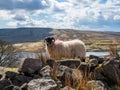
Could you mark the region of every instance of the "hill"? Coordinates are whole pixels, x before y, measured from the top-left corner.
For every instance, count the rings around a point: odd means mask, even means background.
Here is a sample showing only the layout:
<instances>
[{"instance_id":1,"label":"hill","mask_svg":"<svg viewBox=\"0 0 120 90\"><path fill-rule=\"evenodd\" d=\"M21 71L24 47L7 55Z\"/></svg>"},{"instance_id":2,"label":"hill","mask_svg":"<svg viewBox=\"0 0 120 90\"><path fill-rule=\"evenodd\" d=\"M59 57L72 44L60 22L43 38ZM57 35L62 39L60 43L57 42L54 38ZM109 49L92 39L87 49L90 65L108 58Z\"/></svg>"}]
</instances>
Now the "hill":
<instances>
[{"instance_id":1,"label":"hill","mask_svg":"<svg viewBox=\"0 0 120 90\"><path fill-rule=\"evenodd\" d=\"M111 40L115 39L120 40L120 32L102 32L90 31L74 30L64 29L60 29L44 28L17 28L13 29L0 29L0 39L8 41L14 43L32 42L36 42L42 40L46 37L54 35L61 39L67 40L69 39L73 39L77 38L83 40Z\"/></svg>"},{"instance_id":2,"label":"hill","mask_svg":"<svg viewBox=\"0 0 120 90\"><path fill-rule=\"evenodd\" d=\"M45 39L43 38L50 35L49 32L53 29L49 28L17 28L15 29L0 29L0 39L14 43L18 43L29 42L36 42L40 40Z\"/></svg>"},{"instance_id":3,"label":"hill","mask_svg":"<svg viewBox=\"0 0 120 90\"><path fill-rule=\"evenodd\" d=\"M102 44L109 44L113 43L113 41L117 42L119 51L120 49L120 32L104 32L88 31L90 30L86 31L80 30L64 29L60 29L44 28L17 28L15 29L0 29L0 39L3 40L13 43L16 48L20 49L20 51L31 51L33 52L39 50L40 48L44 48L44 46L43 42L39 42L42 40L46 37L50 36L54 36L62 40L79 39L84 41L87 47L87 50L90 51L99 51L108 50L108 46L107 46Z\"/></svg>"}]
</instances>

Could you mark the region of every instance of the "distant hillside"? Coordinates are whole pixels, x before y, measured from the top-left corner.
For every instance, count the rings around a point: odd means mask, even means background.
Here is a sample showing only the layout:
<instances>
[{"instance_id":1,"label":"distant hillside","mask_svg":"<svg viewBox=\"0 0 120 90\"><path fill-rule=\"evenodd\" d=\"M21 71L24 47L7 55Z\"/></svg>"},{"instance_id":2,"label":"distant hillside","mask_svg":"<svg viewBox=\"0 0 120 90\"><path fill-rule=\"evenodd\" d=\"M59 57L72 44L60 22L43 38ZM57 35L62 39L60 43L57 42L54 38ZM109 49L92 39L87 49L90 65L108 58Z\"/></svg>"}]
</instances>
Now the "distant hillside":
<instances>
[{"instance_id":1,"label":"distant hillside","mask_svg":"<svg viewBox=\"0 0 120 90\"><path fill-rule=\"evenodd\" d=\"M14 43L18 43L29 42L34 42L41 41L39 40L46 38L44 37L52 35L48 33L52 31L52 29L50 28L17 28L15 29L0 29L0 39Z\"/></svg>"},{"instance_id":2,"label":"distant hillside","mask_svg":"<svg viewBox=\"0 0 120 90\"><path fill-rule=\"evenodd\" d=\"M45 37L54 35L61 39L67 40L69 39L73 39L77 38L83 40L111 40L115 39L120 40L120 32L102 32L88 31L76 30L60 29L43 28L17 28L15 29L0 29L0 39L8 41L14 43L32 42L37 42L44 39Z\"/></svg>"}]
</instances>

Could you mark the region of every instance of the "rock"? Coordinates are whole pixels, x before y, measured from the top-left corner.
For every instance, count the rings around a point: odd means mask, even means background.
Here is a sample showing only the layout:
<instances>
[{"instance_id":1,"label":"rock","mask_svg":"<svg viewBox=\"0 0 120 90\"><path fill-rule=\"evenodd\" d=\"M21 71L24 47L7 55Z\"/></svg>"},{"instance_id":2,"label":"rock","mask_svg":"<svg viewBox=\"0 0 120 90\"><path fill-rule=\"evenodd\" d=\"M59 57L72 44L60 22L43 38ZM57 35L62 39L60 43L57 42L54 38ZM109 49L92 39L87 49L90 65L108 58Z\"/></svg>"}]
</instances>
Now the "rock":
<instances>
[{"instance_id":1,"label":"rock","mask_svg":"<svg viewBox=\"0 0 120 90\"><path fill-rule=\"evenodd\" d=\"M96 67L93 72L90 72L89 77L90 79L95 80L100 80L105 81L106 77L104 77L104 75L102 73L102 68L100 67Z\"/></svg>"},{"instance_id":2,"label":"rock","mask_svg":"<svg viewBox=\"0 0 120 90\"><path fill-rule=\"evenodd\" d=\"M44 67L40 70L40 75L41 73L42 77L50 79L51 77L50 72L51 74L51 67L48 65Z\"/></svg>"},{"instance_id":3,"label":"rock","mask_svg":"<svg viewBox=\"0 0 120 90\"><path fill-rule=\"evenodd\" d=\"M10 80L4 79L0 81L0 90L4 90L4 88L10 86L11 84L11 82L9 81Z\"/></svg>"},{"instance_id":4,"label":"rock","mask_svg":"<svg viewBox=\"0 0 120 90\"><path fill-rule=\"evenodd\" d=\"M1 73L0 75L0 79L1 79L3 75Z\"/></svg>"},{"instance_id":5,"label":"rock","mask_svg":"<svg viewBox=\"0 0 120 90\"><path fill-rule=\"evenodd\" d=\"M41 79L35 79L31 80L28 84L28 88L26 89L31 90L57 90L56 86L57 88L57 85L54 80L50 79L47 79L43 78Z\"/></svg>"},{"instance_id":6,"label":"rock","mask_svg":"<svg viewBox=\"0 0 120 90\"><path fill-rule=\"evenodd\" d=\"M78 69L84 71L88 70L89 68L89 64L85 62L81 62L81 63Z\"/></svg>"},{"instance_id":7,"label":"rock","mask_svg":"<svg viewBox=\"0 0 120 90\"><path fill-rule=\"evenodd\" d=\"M6 71L8 72L5 72L5 78L14 79L14 76L15 78L18 74L19 76L19 73L10 71Z\"/></svg>"},{"instance_id":8,"label":"rock","mask_svg":"<svg viewBox=\"0 0 120 90\"><path fill-rule=\"evenodd\" d=\"M24 60L20 68L19 67L19 72L22 72L26 75L31 75L39 73L39 72L42 67L42 61L38 59L37 59L28 58Z\"/></svg>"},{"instance_id":9,"label":"rock","mask_svg":"<svg viewBox=\"0 0 120 90\"><path fill-rule=\"evenodd\" d=\"M93 66L97 66L98 64L98 63L97 59L91 59L89 60L89 64L91 64Z\"/></svg>"},{"instance_id":10,"label":"rock","mask_svg":"<svg viewBox=\"0 0 120 90\"><path fill-rule=\"evenodd\" d=\"M70 87L75 87L77 84L78 83L76 78L75 78L73 74L73 70L70 68L63 65L60 65L57 70L57 77L61 82L62 84L62 88L63 87L70 84L72 86Z\"/></svg>"},{"instance_id":11,"label":"rock","mask_svg":"<svg viewBox=\"0 0 120 90\"><path fill-rule=\"evenodd\" d=\"M110 90L107 85L106 86L103 82L99 81L91 80L93 81L88 81L86 85L90 90Z\"/></svg>"},{"instance_id":12,"label":"rock","mask_svg":"<svg viewBox=\"0 0 120 90\"><path fill-rule=\"evenodd\" d=\"M98 60L96 59L90 59L89 62L90 73L91 72L95 71L94 70L98 65Z\"/></svg>"},{"instance_id":13,"label":"rock","mask_svg":"<svg viewBox=\"0 0 120 90\"><path fill-rule=\"evenodd\" d=\"M46 65L48 65L53 68L53 67L56 63L56 61L52 59L48 59L46 62Z\"/></svg>"},{"instance_id":14,"label":"rock","mask_svg":"<svg viewBox=\"0 0 120 90\"><path fill-rule=\"evenodd\" d=\"M90 55L89 58L90 59L96 59L100 65L102 63L107 59L103 57L99 57L94 55Z\"/></svg>"},{"instance_id":15,"label":"rock","mask_svg":"<svg viewBox=\"0 0 120 90\"><path fill-rule=\"evenodd\" d=\"M66 87L59 89L62 90L77 90L75 89L74 89L68 86L64 86Z\"/></svg>"},{"instance_id":16,"label":"rock","mask_svg":"<svg viewBox=\"0 0 120 90\"><path fill-rule=\"evenodd\" d=\"M27 83L31 80L32 80L32 77L25 76L16 72L8 71L5 73L5 78L10 80L13 84L17 86L21 86L22 84Z\"/></svg>"},{"instance_id":17,"label":"rock","mask_svg":"<svg viewBox=\"0 0 120 90\"><path fill-rule=\"evenodd\" d=\"M120 67L119 69L120 64L120 60L118 59L112 59L110 60L109 60L103 63L102 68L103 69L102 72L104 75L108 80L108 82L107 83L111 85L111 84L115 84L120 85Z\"/></svg>"},{"instance_id":18,"label":"rock","mask_svg":"<svg viewBox=\"0 0 120 90\"><path fill-rule=\"evenodd\" d=\"M33 79L36 79L41 78L41 75L35 74L37 75L33 75Z\"/></svg>"},{"instance_id":19,"label":"rock","mask_svg":"<svg viewBox=\"0 0 120 90\"><path fill-rule=\"evenodd\" d=\"M72 69L69 68L69 67L62 65L60 65L57 69L57 77L59 77L63 76L63 74L65 73L65 69L67 71L71 71L72 73Z\"/></svg>"},{"instance_id":20,"label":"rock","mask_svg":"<svg viewBox=\"0 0 120 90\"><path fill-rule=\"evenodd\" d=\"M4 90L22 90L20 87L12 85L9 86L4 88Z\"/></svg>"},{"instance_id":21,"label":"rock","mask_svg":"<svg viewBox=\"0 0 120 90\"><path fill-rule=\"evenodd\" d=\"M20 88L23 90L27 90L27 83L24 83Z\"/></svg>"},{"instance_id":22,"label":"rock","mask_svg":"<svg viewBox=\"0 0 120 90\"><path fill-rule=\"evenodd\" d=\"M81 62L81 63L78 69L81 71L84 77L88 76L90 69L90 68L89 64L85 62Z\"/></svg>"},{"instance_id":23,"label":"rock","mask_svg":"<svg viewBox=\"0 0 120 90\"><path fill-rule=\"evenodd\" d=\"M61 65L67 66L67 67L75 69L75 68L79 67L80 63L81 65L80 60L60 60L56 62L59 63Z\"/></svg>"},{"instance_id":24,"label":"rock","mask_svg":"<svg viewBox=\"0 0 120 90\"><path fill-rule=\"evenodd\" d=\"M13 84L13 85L20 86L21 86L25 83L28 83L31 79L32 81L32 77L30 77L22 75L17 75L13 78L10 78L10 79Z\"/></svg>"}]
</instances>

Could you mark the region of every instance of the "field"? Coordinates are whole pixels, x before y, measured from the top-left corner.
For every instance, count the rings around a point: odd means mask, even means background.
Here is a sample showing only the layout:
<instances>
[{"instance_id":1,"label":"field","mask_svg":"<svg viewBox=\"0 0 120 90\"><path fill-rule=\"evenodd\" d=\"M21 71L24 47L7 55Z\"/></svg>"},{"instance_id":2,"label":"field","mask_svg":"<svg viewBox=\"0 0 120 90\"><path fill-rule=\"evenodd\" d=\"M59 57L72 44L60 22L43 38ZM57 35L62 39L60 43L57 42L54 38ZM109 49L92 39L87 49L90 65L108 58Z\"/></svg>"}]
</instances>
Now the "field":
<instances>
[{"instance_id":1,"label":"field","mask_svg":"<svg viewBox=\"0 0 120 90\"><path fill-rule=\"evenodd\" d=\"M117 45L117 49L120 50L120 40L116 42L111 40L83 40L87 48L87 51L105 51L109 50L109 46L112 44L113 46L113 44ZM39 42L24 43L14 44L14 45L18 50L18 51L33 52L37 52L44 49L45 47L43 40Z\"/></svg>"}]
</instances>

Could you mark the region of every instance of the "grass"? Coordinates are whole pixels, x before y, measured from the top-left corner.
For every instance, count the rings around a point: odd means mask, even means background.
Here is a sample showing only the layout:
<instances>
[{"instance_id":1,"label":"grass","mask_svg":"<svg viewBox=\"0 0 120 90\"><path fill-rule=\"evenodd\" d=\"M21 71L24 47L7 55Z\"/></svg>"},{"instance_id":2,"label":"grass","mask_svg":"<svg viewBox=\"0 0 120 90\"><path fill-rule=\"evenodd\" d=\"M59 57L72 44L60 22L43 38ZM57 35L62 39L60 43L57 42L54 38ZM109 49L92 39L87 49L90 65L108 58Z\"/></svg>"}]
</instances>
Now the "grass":
<instances>
[{"instance_id":1,"label":"grass","mask_svg":"<svg viewBox=\"0 0 120 90\"><path fill-rule=\"evenodd\" d=\"M109 50L108 45L112 43L114 41L110 40L83 40L86 46L88 52L89 51L108 51ZM18 51L33 52L38 52L36 51L46 48L44 46L44 42L42 41L38 42L24 43L14 44L15 47L18 48ZM117 45L118 50L120 50L120 40L116 42L118 43L118 47ZM67 35L65 34L61 35L65 37L64 35Z\"/></svg>"},{"instance_id":2,"label":"grass","mask_svg":"<svg viewBox=\"0 0 120 90\"><path fill-rule=\"evenodd\" d=\"M9 68L4 67L0 67L0 74L4 75L5 72L8 71L18 72L18 68L11 68L7 67Z\"/></svg>"}]
</instances>

